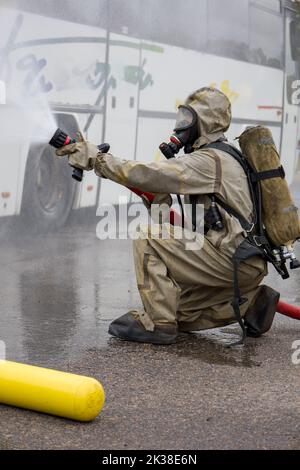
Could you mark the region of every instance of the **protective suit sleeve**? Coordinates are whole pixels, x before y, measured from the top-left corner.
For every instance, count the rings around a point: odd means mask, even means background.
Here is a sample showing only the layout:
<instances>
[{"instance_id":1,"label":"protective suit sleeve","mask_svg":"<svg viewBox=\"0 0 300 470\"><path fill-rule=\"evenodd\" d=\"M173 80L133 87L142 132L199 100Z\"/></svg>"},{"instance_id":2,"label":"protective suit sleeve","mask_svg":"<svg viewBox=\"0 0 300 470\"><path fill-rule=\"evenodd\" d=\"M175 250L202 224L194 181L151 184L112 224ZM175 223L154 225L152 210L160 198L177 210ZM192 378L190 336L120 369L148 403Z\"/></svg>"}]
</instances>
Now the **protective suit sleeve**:
<instances>
[{"instance_id":1,"label":"protective suit sleeve","mask_svg":"<svg viewBox=\"0 0 300 470\"><path fill-rule=\"evenodd\" d=\"M131 186L146 191L156 193L191 194L206 194L213 191L215 187L216 173L216 165L213 158L207 156L208 153L204 151L199 151L186 155L170 160L147 163L120 159L110 154L99 154L96 159L94 169L98 176L105 177L109 179L125 186Z\"/></svg>"},{"instance_id":2,"label":"protective suit sleeve","mask_svg":"<svg viewBox=\"0 0 300 470\"><path fill-rule=\"evenodd\" d=\"M163 204L167 204L170 208L172 204L172 198L170 194L159 193L155 193L155 196L152 202L151 200L151 203L145 195L140 196L145 206L148 210L151 210L151 206L154 204L159 205Z\"/></svg>"}]
</instances>

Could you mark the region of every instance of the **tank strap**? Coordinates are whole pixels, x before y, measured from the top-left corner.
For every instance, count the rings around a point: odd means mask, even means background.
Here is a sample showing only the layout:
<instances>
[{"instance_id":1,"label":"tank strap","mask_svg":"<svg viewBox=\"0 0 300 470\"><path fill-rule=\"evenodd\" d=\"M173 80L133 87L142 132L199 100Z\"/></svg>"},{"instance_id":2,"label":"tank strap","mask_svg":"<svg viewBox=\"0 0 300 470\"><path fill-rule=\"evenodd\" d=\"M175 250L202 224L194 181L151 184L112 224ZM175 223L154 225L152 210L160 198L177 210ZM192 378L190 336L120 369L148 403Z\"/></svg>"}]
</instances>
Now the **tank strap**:
<instances>
[{"instance_id":1,"label":"tank strap","mask_svg":"<svg viewBox=\"0 0 300 470\"><path fill-rule=\"evenodd\" d=\"M251 174L251 181L255 183L263 180L270 179L278 177L283 178L281 179L285 178L285 172L283 167L282 165L276 169L268 170Z\"/></svg>"}]
</instances>

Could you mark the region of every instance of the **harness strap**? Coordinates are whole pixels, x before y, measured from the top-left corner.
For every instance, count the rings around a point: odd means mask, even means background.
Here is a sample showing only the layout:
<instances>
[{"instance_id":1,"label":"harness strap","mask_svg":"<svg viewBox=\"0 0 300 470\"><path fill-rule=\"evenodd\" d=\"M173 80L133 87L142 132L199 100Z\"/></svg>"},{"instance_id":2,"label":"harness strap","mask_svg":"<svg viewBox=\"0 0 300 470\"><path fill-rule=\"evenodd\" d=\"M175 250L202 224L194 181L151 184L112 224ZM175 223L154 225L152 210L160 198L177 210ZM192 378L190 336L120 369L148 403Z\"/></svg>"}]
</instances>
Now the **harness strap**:
<instances>
[{"instance_id":1,"label":"harness strap","mask_svg":"<svg viewBox=\"0 0 300 470\"><path fill-rule=\"evenodd\" d=\"M258 247L252 246L246 238L239 246L236 250L233 256L233 279L234 295L233 299L231 303L235 316L242 330L242 338L237 342L231 345L232 346L244 344L246 336L247 330L240 312L240 306L247 302L247 297L242 297L240 291L238 271L241 263L245 261L254 256L263 256L261 251Z\"/></svg>"},{"instance_id":2,"label":"harness strap","mask_svg":"<svg viewBox=\"0 0 300 470\"><path fill-rule=\"evenodd\" d=\"M242 297L239 284L239 268L241 263L254 256L264 256L263 247L267 240L262 233L255 235L252 234L253 230L258 222L257 217L260 212L256 206L257 202L252 186L253 182L259 184L259 178L255 182L252 178L254 172L250 165L239 150L234 148L230 145L223 142L214 142L204 147L209 148L214 148L230 154L233 158L239 162L246 174L248 181L256 222L251 223L236 210L215 195L215 201L230 215L236 218L247 233L247 238L239 246L236 250L233 256L233 285L234 295L231 304L236 318L242 330L242 338L231 346L244 344L247 332L241 313L240 308L248 299L246 297ZM261 172L260 178L263 179L281 175L279 168L274 172Z\"/></svg>"},{"instance_id":3,"label":"harness strap","mask_svg":"<svg viewBox=\"0 0 300 470\"><path fill-rule=\"evenodd\" d=\"M182 200L179 194L177 194L177 200L180 207L181 213L181 225L184 230L185 222L185 217L184 210L182 202Z\"/></svg>"},{"instance_id":4,"label":"harness strap","mask_svg":"<svg viewBox=\"0 0 300 470\"><path fill-rule=\"evenodd\" d=\"M247 175L249 172L249 166L248 162L243 155L239 150L228 143L226 143L223 141L217 141L205 145L203 148L212 148L218 150L220 150L226 153L228 153L240 163Z\"/></svg>"},{"instance_id":5,"label":"harness strap","mask_svg":"<svg viewBox=\"0 0 300 470\"><path fill-rule=\"evenodd\" d=\"M240 151L229 144L226 144L223 139L222 139L215 142L213 142L202 147L203 148L211 148L223 151L230 154L234 158L240 163L247 175L249 175L249 170L248 165ZM220 199L215 195L213 195L216 202L226 211L231 215L238 219L243 229L248 233L252 231L254 224L250 224L244 217ZM191 195L189 196L192 208L192 225L193 231L196 231L197 225L196 219L197 195Z\"/></svg>"},{"instance_id":6,"label":"harness strap","mask_svg":"<svg viewBox=\"0 0 300 470\"><path fill-rule=\"evenodd\" d=\"M243 217L240 213L223 201L217 196L215 196L215 200L228 214L233 216L238 219L243 229L247 232L251 232L254 227L254 226L253 222L252 224L247 221L245 217Z\"/></svg>"},{"instance_id":7,"label":"harness strap","mask_svg":"<svg viewBox=\"0 0 300 470\"><path fill-rule=\"evenodd\" d=\"M192 212L192 230L195 231L196 231L197 226L197 222L196 218L197 214L197 200L198 196L194 194L193 194L189 196Z\"/></svg>"}]
</instances>

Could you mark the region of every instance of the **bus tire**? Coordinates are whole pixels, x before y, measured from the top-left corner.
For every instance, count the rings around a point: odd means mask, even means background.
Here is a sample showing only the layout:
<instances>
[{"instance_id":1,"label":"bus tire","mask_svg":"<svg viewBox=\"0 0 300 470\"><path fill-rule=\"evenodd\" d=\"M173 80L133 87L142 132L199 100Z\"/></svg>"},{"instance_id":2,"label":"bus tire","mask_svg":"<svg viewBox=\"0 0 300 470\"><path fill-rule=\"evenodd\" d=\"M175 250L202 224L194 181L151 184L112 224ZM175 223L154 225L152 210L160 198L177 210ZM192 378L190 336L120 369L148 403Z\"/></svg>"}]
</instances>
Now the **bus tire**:
<instances>
[{"instance_id":1,"label":"bus tire","mask_svg":"<svg viewBox=\"0 0 300 470\"><path fill-rule=\"evenodd\" d=\"M72 170L67 161L67 157L61 158L56 157L53 149L47 144L37 144L31 146L28 155L25 176L21 212L21 216L22 226L30 232L39 233L45 233L49 231L54 231L62 227L65 223L71 211L74 201L76 186L76 182L71 178Z\"/></svg>"}]
</instances>

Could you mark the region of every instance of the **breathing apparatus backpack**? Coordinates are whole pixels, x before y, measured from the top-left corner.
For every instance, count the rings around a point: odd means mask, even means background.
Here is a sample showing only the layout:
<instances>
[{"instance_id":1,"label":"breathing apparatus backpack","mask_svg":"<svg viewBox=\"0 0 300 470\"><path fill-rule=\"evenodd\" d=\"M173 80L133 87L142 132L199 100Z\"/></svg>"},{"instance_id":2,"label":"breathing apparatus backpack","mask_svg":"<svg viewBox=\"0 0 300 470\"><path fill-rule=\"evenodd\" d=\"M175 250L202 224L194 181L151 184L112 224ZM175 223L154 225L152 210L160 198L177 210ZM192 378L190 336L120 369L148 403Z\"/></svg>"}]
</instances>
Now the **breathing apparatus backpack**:
<instances>
[{"instance_id":1,"label":"breathing apparatus backpack","mask_svg":"<svg viewBox=\"0 0 300 470\"><path fill-rule=\"evenodd\" d=\"M241 296L238 278L239 264L253 256L259 255L272 264L284 280L290 277L286 264L290 259L290 269L300 268L300 263L296 258L293 248L293 244L296 240L300 240L300 225L297 208L294 204L276 148L270 130L261 126L247 128L238 138L241 151L224 141L219 141L206 145L205 148L213 148L226 152L238 161L246 173L253 205L254 213L253 221L248 221L237 211L220 199L217 195L213 195L214 201L222 207L229 214L238 219L246 234L246 238L237 249L233 256L234 278L234 297L232 303L233 310L243 332L243 339L236 344L242 344L247 332L240 311L240 306L248 299Z\"/></svg>"}]
</instances>

